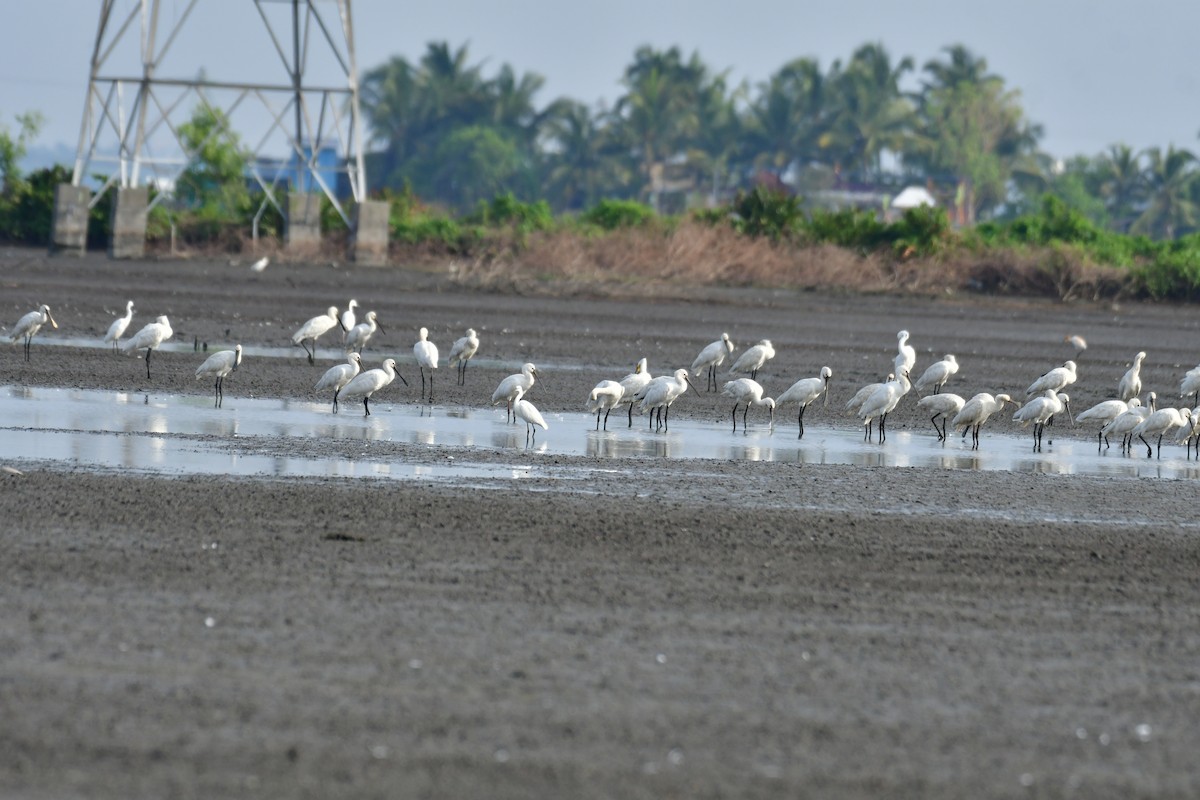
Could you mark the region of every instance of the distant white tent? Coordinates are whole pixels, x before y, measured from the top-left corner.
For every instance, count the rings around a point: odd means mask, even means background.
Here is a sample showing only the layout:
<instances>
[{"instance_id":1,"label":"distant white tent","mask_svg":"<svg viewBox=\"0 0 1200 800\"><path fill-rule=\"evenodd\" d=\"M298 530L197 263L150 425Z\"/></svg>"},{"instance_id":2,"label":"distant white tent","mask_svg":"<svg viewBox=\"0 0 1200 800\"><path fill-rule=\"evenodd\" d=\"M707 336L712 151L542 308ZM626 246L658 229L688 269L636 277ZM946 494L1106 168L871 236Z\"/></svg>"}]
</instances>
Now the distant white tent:
<instances>
[{"instance_id":1,"label":"distant white tent","mask_svg":"<svg viewBox=\"0 0 1200 800\"><path fill-rule=\"evenodd\" d=\"M922 206L937 206L937 201L925 188L918 186L909 186L893 198L890 204L891 209L905 210Z\"/></svg>"}]
</instances>

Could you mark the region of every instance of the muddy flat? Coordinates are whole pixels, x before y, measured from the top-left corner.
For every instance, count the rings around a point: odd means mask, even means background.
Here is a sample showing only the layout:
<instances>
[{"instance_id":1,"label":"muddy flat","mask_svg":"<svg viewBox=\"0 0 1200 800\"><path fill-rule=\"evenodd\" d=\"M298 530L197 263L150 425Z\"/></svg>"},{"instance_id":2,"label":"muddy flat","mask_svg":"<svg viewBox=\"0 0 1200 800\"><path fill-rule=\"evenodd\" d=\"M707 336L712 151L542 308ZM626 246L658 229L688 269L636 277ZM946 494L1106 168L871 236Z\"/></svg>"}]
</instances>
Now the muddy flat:
<instances>
[{"instance_id":1,"label":"muddy flat","mask_svg":"<svg viewBox=\"0 0 1200 800\"><path fill-rule=\"evenodd\" d=\"M1057 418L1039 455L1008 407L984 426L978 455L953 431L942 446L911 392L890 416L880 459L845 463L748 456L728 401L697 382L670 409L675 433L629 429L622 410L608 420L613 452L574 448L594 432L582 404L599 379L620 379L644 356L655 376L689 365L701 347L728 331L738 351L768 338L777 352L758 375L770 395L831 366L830 404L807 409L805 442L862 431L841 408L854 390L891 372L898 330L909 330L919 372L949 352L962 364L946 391L1008 393L1022 402L1033 378L1074 358L1080 379L1067 389L1076 413L1110 396L1139 349L1148 352L1140 377L1162 406L1180 406L1179 379L1200 360L1200 320L1191 307L1134 303L1095 305L980 296L906 297L630 285L617 292L493 293L459 285L449 271L364 269L343 262L248 269L252 259L121 262L0 249L0 325L46 302L60 327L38 333L25 363L20 344L0 350L1 441L42 436L42 450L1 453L0 795L25 798L232 797L1196 797L1196 718L1200 705L1200 537L1196 514L1200 469L1171 434L1158 457L1096 448L1096 429ZM384 324L363 353L369 367L394 356L409 383L381 390L366 420L360 402L344 405L336 421L312 384L343 356L333 338L320 340L315 366L289 340L300 323L352 298ZM423 402L412 347L422 326L443 352L471 326L484 342L461 387L443 362L432 403ZM552 423L529 448L490 400L496 384L526 361L540 365L530 398ZM99 341L130 298L137 306L131 332L164 313L176 335L151 361L108 351ZM631 438L669 443L691 430L741 444L725 458L618 447ZM213 383L193 374L208 354L241 343L249 355L225 383L223 409L212 409ZM449 430L468 417L488 431L476 441L395 435L418 408ZM304 464L342 463L347 472L243 474L232 465L253 458ZM315 427L274 431L253 426L253 402L279 403ZM85 429L116 442L125 459L50 444ZM1031 448L1010 470L972 467L990 446ZM44 393L94 392L81 419L62 417ZM167 427L133 422L110 424L119 407L160 409ZM796 408L780 407L769 442L797 441ZM1072 451L1115 465L1109 474L1067 474ZM226 423L181 430L177 421L225 413ZM153 451L171 452L178 470L147 469ZM391 466L402 480L355 472L362 463ZM749 413L752 438L764 435L765 410ZM217 453L231 468L188 470ZM1088 338L1083 354L1062 341L1070 333ZM944 466L922 456L936 447L949 454Z\"/></svg>"}]
</instances>

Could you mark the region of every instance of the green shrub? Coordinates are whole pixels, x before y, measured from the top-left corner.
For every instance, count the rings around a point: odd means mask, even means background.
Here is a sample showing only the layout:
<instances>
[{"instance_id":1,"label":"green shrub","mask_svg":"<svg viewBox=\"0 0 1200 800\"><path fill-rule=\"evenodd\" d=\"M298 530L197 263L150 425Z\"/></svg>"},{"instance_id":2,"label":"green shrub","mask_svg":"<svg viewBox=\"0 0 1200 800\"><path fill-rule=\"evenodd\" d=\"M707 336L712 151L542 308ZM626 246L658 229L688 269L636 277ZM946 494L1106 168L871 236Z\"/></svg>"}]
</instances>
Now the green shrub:
<instances>
[{"instance_id":1,"label":"green shrub","mask_svg":"<svg viewBox=\"0 0 1200 800\"><path fill-rule=\"evenodd\" d=\"M732 225L741 233L751 236L766 236L775 241L793 238L805 224L801 198L762 186L758 186L748 193L738 193L732 204Z\"/></svg>"},{"instance_id":2,"label":"green shrub","mask_svg":"<svg viewBox=\"0 0 1200 800\"><path fill-rule=\"evenodd\" d=\"M636 201L607 199L601 201L582 215L580 220L609 231L625 228L639 227L647 224L656 217L652 208Z\"/></svg>"},{"instance_id":3,"label":"green shrub","mask_svg":"<svg viewBox=\"0 0 1200 800\"><path fill-rule=\"evenodd\" d=\"M846 209L834 211L816 210L804 224L802 233L807 242L831 244L863 252L871 251L883 245L891 244L894 238L887 225L879 220L875 212L857 209Z\"/></svg>"},{"instance_id":4,"label":"green shrub","mask_svg":"<svg viewBox=\"0 0 1200 800\"><path fill-rule=\"evenodd\" d=\"M465 218L464 222L494 227L503 226L510 226L522 235L537 230L551 230L555 223L553 214L547 202L543 200L532 203L525 203L516 199L512 192L495 196L490 202L481 202L476 213Z\"/></svg>"}]
</instances>

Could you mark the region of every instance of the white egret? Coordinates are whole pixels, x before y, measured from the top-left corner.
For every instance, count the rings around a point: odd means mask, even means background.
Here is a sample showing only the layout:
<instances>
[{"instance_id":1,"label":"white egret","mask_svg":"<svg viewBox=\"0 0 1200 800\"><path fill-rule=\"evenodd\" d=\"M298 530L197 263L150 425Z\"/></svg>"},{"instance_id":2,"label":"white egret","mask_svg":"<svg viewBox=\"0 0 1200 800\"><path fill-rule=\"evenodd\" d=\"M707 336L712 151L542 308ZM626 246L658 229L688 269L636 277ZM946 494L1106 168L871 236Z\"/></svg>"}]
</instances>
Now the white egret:
<instances>
[{"instance_id":1,"label":"white egret","mask_svg":"<svg viewBox=\"0 0 1200 800\"><path fill-rule=\"evenodd\" d=\"M418 335L418 341L414 344L413 351L422 377L422 398L425 398L425 370L429 369L429 379L428 402L432 404L434 383L434 375L437 368L438 352L436 345L428 340L428 328L420 327Z\"/></svg>"},{"instance_id":2,"label":"white egret","mask_svg":"<svg viewBox=\"0 0 1200 800\"><path fill-rule=\"evenodd\" d=\"M956 358L953 354L947 354L943 360L935 362L926 369L914 385L917 390L922 390L928 387L933 387L933 394L939 393L949 378L958 372L959 368Z\"/></svg>"},{"instance_id":3,"label":"white egret","mask_svg":"<svg viewBox=\"0 0 1200 800\"><path fill-rule=\"evenodd\" d=\"M531 441L536 442L536 426L548 431L548 425L539 410L530 402L522 398L526 390L518 385L513 402L513 408L514 420L518 418L525 422L527 426L527 444Z\"/></svg>"},{"instance_id":4,"label":"white egret","mask_svg":"<svg viewBox=\"0 0 1200 800\"><path fill-rule=\"evenodd\" d=\"M756 379L758 372L765 363L775 356L775 350L770 340L764 339L742 353L730 368L729 373L748 373L752 379Z\"/></svg>"},{"instance_id":5,"label":"white egret","mask_svg":"<svg viewBox=\"0 0 1200 800\"><path fill-rule=\"evenodd\" d=\"M302 346L305 351L310 364L315 364L315 353L316 341L319 337L340 324L337 307L331 305L324 314L310 319L300 326L291 337L293 344ZM312 342L311 350L306 342Z\"/></svg>"},{"instance_id":6,"label":"white egret","mask_svg":"<svg viewBox=\"0 0 1200 800\"><path fill-rule=\"evenodd\" d=\"M858 390L846 403L845 409L856 416L862 405L871 394L886 383L895 379L895 373L888 373L883 382L877 382L865 385Z\"/></svg>"},{"instance_id":7,"label":"white egret","mask_svg":"<svg viewBox=\"0 0 1200 800\"><path fill-rule=\"evenodd\" d=\"M358 306L357 300L351 298L348 302L346 310L341 315L340 320L340 324L343 331L343 342L358 322L354 309Z\"/></svg>"},{"instance_id":8,"label":"white egret","mask_svg":"<svg viewBox=\"0 0 1200 800\"><path fill-rule=\"evenodd\" d=\"M155 322L149 323L120 347L124 352L129 353L142 349L146 349L145 360L148 380L150 376L150 367L151 353L163 343L172 337L174 332L166 315L160 315Z\"/></svg>"},{"instance_id":9,"label":"white egret","mask_svg":"<svg viewBox=\"0 0 1200 800\"><path fill-rule=\"evenodd\" d=\"M609 380L602 380L590 391L586 406L587 412L596 414L596 429L600 430L601 424L600 413L604 412L603 428L607 431L607 420L611 410L621 404L626 391L620 382Z\"/></svg>"},{"instance_id":10,"label":"white egret","mask_svg":"<svg viewBox=\"0 0 1200 800\"><path fill-rule=\"evenodd\" d=\"M381 367L363 371L349 381L341 390L340 395L342 399L351 400L362 397L366 417L370 415L369 400L374 393L392 383L398 377L406 387L408 382L396 371L396 363L394 359L389 358L384 360Z\"/></svg>"},{"instance_id":11,"label":"white egret","mask_svg":"<svg viewBox=\"0 0 1200 800\"><path fill-rule=\"evenodd\" d=\"M474 329L468 328L464 336L456 340L451 347L448 357L448 366L457 366L458 385L465 385L465 375L467 364L477 352L480 345L480 341Z\"/></svg>"},{"instance_id":12,"label":"white egret","mask_svg":"<svg viewBox=\"0 0 1200 800\"><path fill-rule=\"evenodd\" d=\"M256 273L260 273L264 271L270 262L269 257L265 256L251 264L251 270Z\"/></svg>"},{"instance_id":13,"label":"white egret","mask_svg":"<svg viewBox=\"0 0 1200 800\"><path fill-rule=\"evenodd\" d=\"M973 449L978 449L979 443L979 433L982 426L993 414L1003 409L1006 403L1012 402L1012 398L1007 394L998 394L994 396L986 392L977 394L965 403L963 407L951 420L950 425L963 431L961 437L965 439L968 428L972 433Z\"/></svg>"},{"instance_id":14,"label":"white egret","mask_svg":"<svg viewBox=\"0 0 1200 800\"><path fill-rule=\"evenodd\" d=\"M45 323L49 322L53 328L58 328L57 322L53 319L48 305L42 303L37 310L29 312L21 317L14 326L10 335L13 345L19 339L24 338L24 361L30 361L30 346L32 337L38 332Z\"/></svg>"},{"instance_id":15,"label":"white egret","mask_svg":"<svg viewBox=\"0 0 1200 800\"><path fill-rule=\"evenodd\" d=\"M628 405L628 427L632 429L632 413L637 394L649 384L653 378L648 369L648 362L646 358L641 358L635 366L634 371L626 375L620 382L624 392L621 402Z\"/></svg>"},{"instance_id":16,"label":"white egret","mask_svg":"<svg viewBox=\"0 0 1200 800\"><path fill-rule=\"evenodd\" d=\"M803 420L805 408L824 393L824 405L828 406L828 387L832 374L830 367L822 366L819 376L801 379L797 381L784 392L774 399L777 407L790 403L795 403L799 404L798 419L799 434L797 438L802 438L804 434L804 425Z\"/></svg>"},{"instance_id":17,"label":"white egret","mask_svg":"<svg viewBox=\"0 0 1200 800\"><path fill-rule=\"evenodd\" d=\"M1053 389L1046 389L1042 394L1030 400L1014 414L1013 420L1021 423L1024 428L1032 423L1034 442L1033 448L1035 452L1040 450L1045 425L1050 421L1052 417L1065 409L1069 412L1069 396L1064 393L1058 393Z\"/></svg>"},{"instance_id":18,"label":"white egret","mask_svg":"<svg viewBox=\"0 0 1200 800\"><path fill-rule=\"evenodd\" d=\"M1140 351L1136 355L1132 365L1121 378L1118 384L1118 399L1126 401L1133 397L1141 394L1142 382L1140 376L1140 370L1146 355L1145 351Z\"/></svg>"},{"instance_id":19,"label":"white egret","mask_svg":"<svg viewBox=\"0 0 1200 800\"><path fill-rule=\"evenodd\" d=\"M242 344L237 344L233 350L220 351L209 356L197 369L195 374L197 380L203 377L215 377L215 387L214 406L220 408L223 404L223 380L240 366L242 359Z\"/></svg>"},{"instance_id":20,"label":"white egret","mask_svg":"<svg viewBox=\"0 0 1200 800\"><path fill-rule=\"evenodd\" d=\"M1027 397L1049 391L1057 392L1076 382L1077 376L1077 367L1074 361L1068 360L1060 367L1052 369L1034 381L1027 389L1026 393Z\"/></svg>"},{"instance_id":21,"label":"white egret","mask_svg":"<svg viewBox=\"0 0 1200 800\"><path fill-rule=\"evenodd\" d=\"M722 389L724 395L736 400L732 410L733 429L736 433L736 412L739 405L744 405L743 414L743 430L746 430L746 417L750 406L766 406L770 412L770 422L772 426L776 402L773 398L763 397L764 389L762 385L752 379L741 378L725 383Z\"/></svg>"},{"instance_id":22,"label":"white egret","mask_svg":"<svg viewBox=\"0 0 1200 800\"><path fill-rule=\"evenodd\" d=\"M1074 420L1078 423L1100 423L1098 434L1098 451L1109 446L1105 428L1120 415L1128 411L1130 407L1141 407L1141 400L1133 396L1128 402L1118 399L1105 400L1080 413Z\"/></svg>"},{"instance_id":23,"label":"white egret","mask_svg":"<svg viewBox=\"0 0 1200 800\"><path fill-rule=\"evenodd\" d=\"M132 300L128 300L127 302L125 315L117 318L112 322L104 338L105 343L112 343L114 352L118 348L120 339L124 334L131 322L133 315L134 304Z\"/></svg>"},{"instance_id":24,"label":"white egret","mask_svg":"<svg viewBox=\"0 0 1200 800\"><path fill-rule=\"evenodd\" d=\"M877 417L879 421L878 428L880 444L886 440L886 417L896 406L902 397L910 391L911 385L907 373L902 372L899 376L881 386L871 393L859 409L858 415L863 421L865 428L865 439L870 440L872 423Z\"/></svg>"},{"instance_id":25,"label":"white egret","mask_svg":"<svg viewBox=\"0 0 1200 800\"><path fill-rule=\"evenodd\" d=\"M351 380L360 373L362 366L362 355L356 352L351 352L347 358L347 363L336 365L329 368L315 386L316 391L334 389L332 412L338 414L340 390Z\"/></svg>"},{"instance_id":26,"label":"white egret","mask_svg":"<svg viewBox=\"0 0 1200 800\"><path fill-rule=\"evenodd\" d=\"M709 344L702 349L692 363L691 370L698 377L700 369L707 369L708 379L705 391L716 391L718 387L717 374L717 368L724 363L726 357L733 352L734 346L727 332L723 332L720 339Z\"/></svg>"},{"instance_id":27,"label":"white egret","mask_svg":"<svg viewBox=\"0 0 1200 800\"><path fill-rule=\"evenodd\" d=\"M538 374L536 366L531 363L526 363L521 367L521 372L508 376L502 380L493 393L491 400L493 406L503 400L506 404L506 423L511 418L515 424L515 417L512 417L513 405L518 394L527 394L536 381Z\"/></svg>"},{"instance_id":28,"label":"white egret","mask_svg":"<svg viewBox=\"0 0 1200 800\"><path fill-rule=\"evenodd\" d=\"M1154 454L1154 450L1144 438L1145 434L1158 435L1157 447L1159 457L1161 457L1161 442L1164 435L1175 429L1189 425L1192 413L1190 409L1162 408L1151 413L1131 431L1131 436L1135 436L1147 446L1147 458Z\"/></svg>"},{"instance_id":29,"label":"white egret","mask_svg":"<svg viewBox=\"0 0 1200 800\"><path fill-rule=\"evenodd\" d=\"M916 356L915 350L911 345L907 344L910 335L907 330L902 330L897 333L897 344L898 358L895 362L897 375L906 372L910 374L915 366Z\"/></svg>"},{"instance_id":30,"label":"white egret","mask_svg":"<svg viewBox=\"0 0 1200 800\"><path fill-rule=\"evenodd\" d=\"M918 408L923 410L927 413L932 413L931 422L938 435L938 439L944 443L947 437L946 428L948 421L962 410L966 402L964 398L953 393L940 393L930 395L919 400L917 404ZM940 417L943 421L942 428L938 428L936 421Z\"/></svg>"},{"instance_id":31,"label":"white egret","mask_svg":"<svg viewBox=\"0 0 1200 800\"><path fill-rule=\"evenodd\" d=\"M635 399L639 402L639 411L643 413L650 411L650 426L654 428L655 410L657 410L658 418L656 430L668 430L669 408L690 386L695 390L689 378L689 369L678 369L670 376L661 376L652 380L640 391Z\"/></svg>"},{"instance_id":32,"label":"white egret","mask_svg":"<svg viewBox=\"0 0 1200 800\"><path fill-rule=\"evenodd\" d=\"M360 354L377 329L386 334L386 331L378 321L376 311L369 311L366 315L364 322L356 325L348 330L345 339L345 351L357 350Z\"/></svg>"}]
</instances>

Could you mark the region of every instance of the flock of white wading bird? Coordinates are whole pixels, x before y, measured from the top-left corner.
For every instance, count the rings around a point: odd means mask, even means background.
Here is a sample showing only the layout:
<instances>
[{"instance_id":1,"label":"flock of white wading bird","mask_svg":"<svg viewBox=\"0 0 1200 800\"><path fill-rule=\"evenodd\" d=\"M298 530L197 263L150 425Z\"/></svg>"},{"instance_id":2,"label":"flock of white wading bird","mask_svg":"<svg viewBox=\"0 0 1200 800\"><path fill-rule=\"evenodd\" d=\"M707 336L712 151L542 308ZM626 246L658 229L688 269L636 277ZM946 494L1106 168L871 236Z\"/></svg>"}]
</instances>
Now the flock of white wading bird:
<instances>
[{"instance_id":1,"label":"flock of white wading bird","mask_svg":"<svg viewBox=\"0 0 1200 800\"><path fill-rule=\"evenodd\" d=\"M804 410L823 396L827 406L831 369L824 365L817 376L800 379L776 398L768 397L756 379L759 369L776 354L770 340L762 340L742 352L725 373L750 375L720 383L720 369L736 349L727 332L721 338L702 348L689 369L678 368L671 375L651 377L645 357L622 380L601 380L590 392L585 407L606 430L610 411L626 405L630 428L635 407L649 416L650 429L667 430L671 405L691 387L691 374L707 373L706 391L720 391L734 402L731 419L736 432L739 406L744 430L750 406L768 408L772 426L777 405L798 405L799 438L804 436ZM928 366L913 384L910 378L917 357L905 329L898 334L894 370L884 381L859 388L844 407L864 425L864 440L886 441L886 417L912 389L931 391L915 404L927 413L940 441L947 441L947 425L972 437L972 447L979 448L979 432L988 419L1015 401L1009 394L978 393L969 399L941 390L960 368L953 354ZM1118 383L1114 399L1104 400L1071 420L1098 425L1097 448L1110 447L1109 436L1121 435L1122 452L1131 452L1135 437L1154 455L1146 436L1156 437L1159 456L1163 437L1174 433L1190 459L1193 442L1200 460L1200 408L1156 408L1157 393L1150 391L1143 405L1140 372L1146 353L1141 351ZM329 368L313 387L318 392L332 391L332 411L337 414L340 401L362 399L365 415L370 416L370 398L397 378L408 385L391 357L376 368L366 370L361 352L377 330L385 330L372 310L358 323L353 298L341 314L335 306L302 324L291 337L314 364L317 339L338 327L347 361ZM1027 401L1016 409L1013 420L1032 427L1034 451L1041 449L1044 430L1059 413L1071 414L1069 397L1063 390L1077 381L1077 364L1070 360L1035 379L1025 391ZM526 397L539 376L535 364L525 363L520 372L504 378L492 393L491 404L506 403L506 420L525 422L528 440L536 437L536 428L549 429L544 417ZM148 380L152 352L174 335L168 317L162 315L122 342L133 317L134 305L130 299L124 316L114 319L103 340L129 354L143 350ZM209 355L196 369L196 378L214 378L214 406L223 406L223 382L243 361L241 345ZM412 349L422 378L422 401L432 402L439 352L423 326ZM22 316L10 331L11 342L23 341L25 361L29 361L31 340L46 323L58 328L47 304ZM465 385L466 367L481 345L475 330L454 341L446 361L457 370L458 385ZM1180 384L1180 396L1200 403L1200 365L1186 372ZM1075 335L1064 338L1080 353L1088 347L1084 338Z\"/></svg>"}]
</instances>

